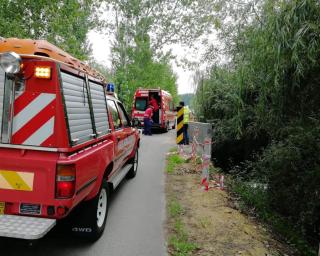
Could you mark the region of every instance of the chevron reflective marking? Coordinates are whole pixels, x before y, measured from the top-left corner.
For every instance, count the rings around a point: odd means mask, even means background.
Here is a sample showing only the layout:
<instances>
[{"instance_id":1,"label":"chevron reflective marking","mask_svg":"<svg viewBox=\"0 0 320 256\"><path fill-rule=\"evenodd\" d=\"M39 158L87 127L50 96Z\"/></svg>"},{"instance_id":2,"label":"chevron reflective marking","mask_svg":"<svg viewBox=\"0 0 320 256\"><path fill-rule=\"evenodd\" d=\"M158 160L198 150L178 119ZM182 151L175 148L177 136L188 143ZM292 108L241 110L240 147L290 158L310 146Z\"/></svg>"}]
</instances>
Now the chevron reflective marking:
<instances>
[{"instance_id":1,"label":"chevron reflective marking","mask_svg":"<svg viewBox=\"0 0 320 256\"><path fill-rule=\"evenodd\" d=\"M177 133L176 142L177 144L181 144L183 141L183 125L184 115L184 111L183 107L178 107L177 116Z\"/></svg>"},{"instance_id":2,"label":"chevron reflective marking","mask_svg":"<svg viewBox=\"0 0 320 256\"><path fill-rule=\"evenodd\" d=\"M54 122L55 118L53 117L48 121L39 129L31 136L25 141L22 143L25 145L32 145L39 146L53 134L54 130Z\"/></svg>"},{"instance_id":3,"label":"chevron reflective marking","mask_svg":"<svg viewBox=\"0 0 320 256\"><path fill-rule=\"evenodd\" d=\"M26 92L17 98L14 108L14 112L15 112L13 120L12 137L12 144L18 144L34 146L50 146L49 139L54 133L55 111L55 102L56 96L55 94L43 93L37 95Z\"/></svg>"},{"instance_id":4,"label":"chevron reflective marking","mask_svg":"<svg viewBox=\"0 0 320 256\"><path fill-rule=\"evenodd\" d=\"M183 133L181 133L177 138L177 143L178 145L181 141L182 143L183 137Z\"/></svg>"},{"instance_id":5,"label":"chevron reflective marking","mask_svg":"<svg viewBox=\"0 0 320 256\"><path fill-rule=\"evenodd\" d=\"M179 130L183 128L183 122L179 122L181 123L177 124L177 130Z\"/></svg>"},{"instance_id":6,"label":"chevron reflective marking","mask_svg":"<svg viewBox=\"0 0 320 256\"><path fill-rule=\"evenodd\" d=\"M36 98L20 112L14 117L13 124L13 129L12 133L14 134L33 118L36 115L53 100L55 99L55 94L51 94L43 93Z\"/></svg>"},{"instance_id":7,"label":"chevron reflective marking","mask_svg":"<svg viewBox=\"0 0 320 256\"><path fill-rule=\"evenodd\" d=\"M33 191L33 189L34 173L26 172L20 172L4 170L0 170L0 189L18 190L23 191Z\"/></svg>"}]
</instances>

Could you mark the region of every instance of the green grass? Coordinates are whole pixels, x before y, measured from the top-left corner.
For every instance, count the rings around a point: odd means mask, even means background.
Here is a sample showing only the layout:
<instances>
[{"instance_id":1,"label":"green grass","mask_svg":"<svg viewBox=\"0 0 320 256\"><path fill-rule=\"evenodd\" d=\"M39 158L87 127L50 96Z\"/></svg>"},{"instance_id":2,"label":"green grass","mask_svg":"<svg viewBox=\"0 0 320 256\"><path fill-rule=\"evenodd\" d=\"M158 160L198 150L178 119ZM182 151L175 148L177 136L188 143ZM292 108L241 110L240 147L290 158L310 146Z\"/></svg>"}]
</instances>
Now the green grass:
<instances>
[{"instance_id":1,"label":"green grass","mask_svg":"<svg viewBox=\"0 0 320 256\"><path fill-rule=\"evenodd\" d=\"M178 154L172 154L167 157L167 165L166 169L167 173L171 174L174 173L174 169L175 169L177 165L184 163L185 163L185 159L184 161Z\"/></svg>"},{"instance_id":2,"label":"green grass","mask_svg":"<svg viewBox=\"0 0 320 256\"><path fill-rule=\"evenodd\" d=\"M170 200L169 204L168 205L169 213L170 217L175 218L183 213L183 210L180 204L175 200Z\"/></svg>"},{"instance_id":3,"label":"green grass","mask_svg":"<svg viewBox=\"0 0 320 256\"><path fill-rule=\"evenodd\" d=\"M174 234L169 237L169 245L173 250L173 256L187 256L191 255L194 250L198 248L198 246L194 243L189 242L188 239L188 234L183 223L181 219L181 215L182 215L184 211L182 206L181 206L177 200L173 199L171 199L168 204L168 210L170 218L174 219L173 223L172 230L174 230Z\"/></svg>"},{"instance_id":4,"label":"green grass","mask_svg":"<svg viewBox=\"0 0 320 256\"><path fill-rule=\"evenodd\" d=\"M197 245L196 244L187 242L184 240L175 235L174 235L170 237L169 241L169 245L171 245L174 250L173 255L174 256L187 256L192 255L192 253L197 247Z\"/></svg>"}]
</instances>

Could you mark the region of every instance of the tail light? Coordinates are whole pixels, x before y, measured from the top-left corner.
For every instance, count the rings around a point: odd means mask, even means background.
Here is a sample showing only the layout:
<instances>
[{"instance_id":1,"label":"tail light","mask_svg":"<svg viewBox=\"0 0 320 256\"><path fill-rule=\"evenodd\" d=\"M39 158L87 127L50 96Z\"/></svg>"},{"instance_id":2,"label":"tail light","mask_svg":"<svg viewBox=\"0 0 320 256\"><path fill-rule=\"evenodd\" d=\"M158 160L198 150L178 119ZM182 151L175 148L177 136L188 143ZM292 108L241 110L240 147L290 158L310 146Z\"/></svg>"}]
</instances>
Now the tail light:
<instances>
[{"instance_id":1,"label":"tail light","mask_svg":"<svg viewBox=\"0 0 320 256\"><path fill-rule=\"evenodd\" d=\"M57 165L56 182L56 198L62 199L71 198L72 198L75 192L76 171L75 166L76 165Z\"/></svg>"}]
</instances>

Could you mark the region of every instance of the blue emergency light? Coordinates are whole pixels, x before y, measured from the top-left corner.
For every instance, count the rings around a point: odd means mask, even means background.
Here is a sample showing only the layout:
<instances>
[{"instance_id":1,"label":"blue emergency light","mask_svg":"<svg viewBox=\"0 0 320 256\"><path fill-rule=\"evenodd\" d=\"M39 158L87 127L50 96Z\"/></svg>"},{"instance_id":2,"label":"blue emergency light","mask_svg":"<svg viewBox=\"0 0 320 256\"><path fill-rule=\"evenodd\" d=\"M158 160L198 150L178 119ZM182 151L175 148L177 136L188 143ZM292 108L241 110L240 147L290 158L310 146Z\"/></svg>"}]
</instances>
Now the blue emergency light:
<instances>
[{"instance_id":1,"label":"blue emergency light","mask_svg":"<svg viewBox=\"0 0 320 256\"><path fill-rule=\"evenodd\" d=\"M106 88L107 92L114 93L115 89L115 87L113 83L108 83L107 86L107 90Z\"/></svg>"}]
</instances>

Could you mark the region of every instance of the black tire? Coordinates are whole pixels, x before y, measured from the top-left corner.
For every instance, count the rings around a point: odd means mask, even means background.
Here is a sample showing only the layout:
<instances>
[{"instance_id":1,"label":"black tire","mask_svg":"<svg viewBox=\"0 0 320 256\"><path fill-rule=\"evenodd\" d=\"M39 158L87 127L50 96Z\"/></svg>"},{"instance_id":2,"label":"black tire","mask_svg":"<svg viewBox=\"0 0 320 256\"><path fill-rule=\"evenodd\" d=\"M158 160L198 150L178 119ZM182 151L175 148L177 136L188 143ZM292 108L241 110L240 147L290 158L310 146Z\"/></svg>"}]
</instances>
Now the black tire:
<instances>
[{"instance_id":1,"label":"black tire","mask_svg":"<svg viewBox=\"0 0 320 256\"><path fill-rule=\"evenodd\" d=\"M100 238L104 231L106 223L108 213L109 199L109 187L107 181L103 180L100 190L96 197L89 201L84 203L77 209L77 213L72 222L72 233L77 236L83 237L87 240L91 242L95 242ZM105 205L102 205L103 201L105 201ZM97 217L100 216L100 219Z\"/></svg>"},{"instance_id":2,"label":"black tire","mask_svg":"<svg viewBox=\"0 0 320 256\"><path fill-rule=\"evenodd\" d=\"M132 164L133 164L126 177L129 179L131 179L135 177L137 173L139 158L139 152L137 148L134 156L130 162Z\"/></svg>"}]
</instances>

